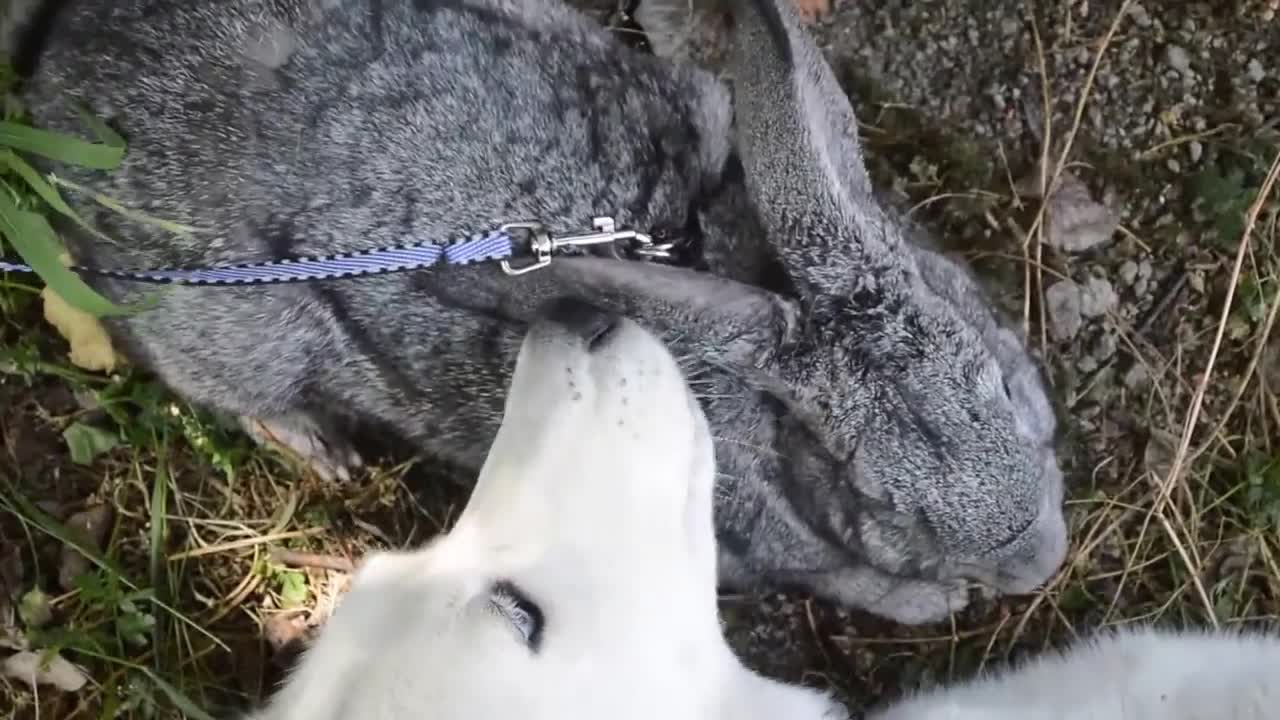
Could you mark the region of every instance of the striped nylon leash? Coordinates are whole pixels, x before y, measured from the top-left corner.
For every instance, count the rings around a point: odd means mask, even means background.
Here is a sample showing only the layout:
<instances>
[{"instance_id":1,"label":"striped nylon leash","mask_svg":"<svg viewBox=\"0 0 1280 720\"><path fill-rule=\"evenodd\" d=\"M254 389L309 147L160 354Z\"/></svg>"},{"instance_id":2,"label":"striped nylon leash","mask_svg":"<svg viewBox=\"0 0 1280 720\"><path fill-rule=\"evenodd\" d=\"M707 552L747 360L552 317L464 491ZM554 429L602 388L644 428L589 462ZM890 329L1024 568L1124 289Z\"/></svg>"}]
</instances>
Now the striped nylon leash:
<instances>
[{"instance_id":1,"label":"striped nylon leash","mask_svg":"<svg viewBox=\"0 0 1280 720\"><path fill-rule=\"evenodd\" d=\"M554 253L561 248L628 241L637 244L637 254L653 257L666 257L670 246L654 245L648 235L632 231L617 231L611 218L603 217L594 220L595 232L558 238L550 235L540 223L525 222L505 224L496 230L471 235L465 239L446 243L424 242L323 256L187 269L106 269L71 265L71 271L143 283L206 286L253 285L307 282L426 269L437 265L458 266L497 260L507 275L520 275L548 265ZM0 272L34 273L34 269L27 265L0 261ZM510 261L518 254L533 254L533 262L514 268ZM517 235L525 239L526 247L517 252Z\"/></svg>"}]
</instances>

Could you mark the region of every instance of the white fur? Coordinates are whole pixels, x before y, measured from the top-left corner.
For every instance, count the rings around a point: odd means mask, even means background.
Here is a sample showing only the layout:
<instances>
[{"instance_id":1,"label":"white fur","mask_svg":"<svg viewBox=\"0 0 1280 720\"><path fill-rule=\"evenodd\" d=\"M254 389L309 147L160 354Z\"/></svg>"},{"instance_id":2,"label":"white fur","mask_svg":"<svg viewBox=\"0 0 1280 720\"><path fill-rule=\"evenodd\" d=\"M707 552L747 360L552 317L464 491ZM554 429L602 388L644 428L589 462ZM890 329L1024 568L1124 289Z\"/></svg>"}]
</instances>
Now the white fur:
<instances>
[{"instance_id":1,"label":"white fur","mask_svg":"<svg viewBox=\"0 0 1280 720\"><path fill-rule=\"evenodd\" d=\"M1144 627L1097 634L1062 653L1050 652L1010 671L997 673L963 684L911 696L869 715L868 720L1256 720L1280 718L1280 639L1271 636L1233 633L1177 632Z\"/></svg>"},{"instance_id":2,"label":"white fur","mask_svg":"<svg viewBox=\"0 0 1280 720\"><path fill-rule=\"evenodd\" d=\"M343 603L285 686L256 720L755 720L834 720L848 715L823 694L761 677L742 666L723 639L717 617L715 551L712 517L713 455L706 421L668 350L640 327L625 320L605 344L592 350L572 332L550 321L534 326L517 361L502 424L468 504L454 529L418 551L374 555L362 565ZM1280 718L1280 640L1260 636L1166 632L1144 629L1101 634L1062 653L1049 653L1018 668L954 687L910 696L872 713L871 720L1243 720ZM492 583L513 581L546 617L541 643L532 649L509 619L490 606Z\"/></svg>"},{"instance_id":3,"label":"white fur","mask_svg":"<svg viewBox=\"0 0 1280 720\"><path fill-rule=\"evenodd\" d=\"M715 541L712 520L713 454L707 423L666 347L638 326L626 320L603 347L591 351L571 332L550 322L535 326L524 342L509 391L503 421L467 506L453 531L416 551L372 555L356 573L352 588L313 646L258 720L409 720L542 720L683 720L779 718L794 720L846 717L826 695L763 678L742 666L723 639L716 609ZM491 610L490 586L501 578L515 583L542 611L546 623L538 649L531 649L509 619Z\"/></svg>"}]
</instances>

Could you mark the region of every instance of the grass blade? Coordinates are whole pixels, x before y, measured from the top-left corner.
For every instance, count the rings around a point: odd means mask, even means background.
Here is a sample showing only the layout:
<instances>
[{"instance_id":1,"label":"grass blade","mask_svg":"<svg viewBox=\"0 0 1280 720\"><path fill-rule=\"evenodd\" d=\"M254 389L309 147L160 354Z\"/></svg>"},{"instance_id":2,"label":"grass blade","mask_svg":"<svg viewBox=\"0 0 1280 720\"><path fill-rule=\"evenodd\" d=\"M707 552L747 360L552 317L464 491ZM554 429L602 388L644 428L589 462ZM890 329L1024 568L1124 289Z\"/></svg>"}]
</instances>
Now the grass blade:
<instances>
[{"instance_id":1,"label":"grass blade","mask_svg":"<svg viewBox=\"0 0 1280 720\"><path fill-rule=\"evenodd\" d=\"M145 667L138 668L147 675L152 681L186 717L192 720L216 720L211 715L199 707L193 702L180 690L162 678L156 673Z\"/></svg>"},{"instance_id":2,"label":"grass blade","mask_svg":"<svg viewBox=\"0 0 1280 720\"><path fill-rule=\"evenodd\" d=\"M197 228L175 222L153 217L127 207L109 197L78 184L55 175L50 175L51 181L55 184L86 195L101 205L128 219L158 227L174 234L183 235L192 235L201 231Z\"/></svg>"},{"instance_id":3,"label":"grass blade","mask_svg":"<svg viewBox=\"0 0 1280 720\"><path fill-rule=\"evenodd\" d=\"M40 510L6 481L3 487L8 492L0 493L0 504L5 505L16 516L48 535L73 548L98 567L116 576L121 583L133 590L142 590L139 586L130 580L123 569L95 548L82 542L68 531L62 523ZM222 640L181 613L169 604L156 597L150 601L167 612L174 618L193 629L210 640L219 647L229 652L230 648Z\"/></svg>"},{"instance_id":4,"label":"grass blade","mask_svg":"<svg viewBox=\"0 0 1280 720\"><path fill-rule=\"evenodd\" d=\"M47 285L73 307L96 317L129 314L132 310L118 306L99 294L86 284L79 276L63 265L59 258L61 250L56 234L45 218L37 213L20 209L14 201L4 193L0 193L0 233L4 234L25 262L31 266Z\"/></svg>"},{"instance_id":5,"label":"grass blade","mask_svg":"<svg viewBox=\"0 0 1280 720\"><path fill-rule=\"evenodd\" d=\"M16 174L48 205L54 210L72 220L88 232L105 241L110 242L108 237L88 224L69 206L58 192L44 177L23 159L11 151L0 152L0 163L6 166Z\"/></svg>"},{"instance_id":6,"label":"grass blade","mask_svg":"<svg viewBox=\"0 0 1280 720\"><path fill-rule=\"evenodd\" d=\"M169 602L169 586L166 572L168 564L165 557L165 546L168 533L167 523L169 499L168 495L170 479L168 468L167 445L167 432L164 445L157 448L156 461L150 505L150 523L148 561L151 586L160 602ZM162 670L160 664L163 654L158 651L165 636L165 617L160 615L152 629L152 646L157 649L155 656L156 670Z\"/></svg>"},{"instance_id":7,"label":"grass blade","mask_svg":"<svg viewBox=\"0 0 1280 720\"><path fill-rule=\"evenodd\" d=\"M122 156L126 145L125 140L104 122L92 114L87 107L81 104L77 111L81 120L100 143L108 147L121 150Z\"/></svg>"},{"instance_id":8,"label":"grass blade","mask_svg":"<svg viewBox=\"0 0 1280 720\"><path fill-rule=\"evenodd\" d=\"M60 162L97 170L112 170L119 166L124 156L123 142L118 145L102 142L89 142L72 137L39 129L8 121L0 121L0 144L19 151L32 153ZM104 140L115 141L120 137L106 129L110 134L104 136ZM94 129L100 131L105 125Z\"/></svg>"}]
</instances>

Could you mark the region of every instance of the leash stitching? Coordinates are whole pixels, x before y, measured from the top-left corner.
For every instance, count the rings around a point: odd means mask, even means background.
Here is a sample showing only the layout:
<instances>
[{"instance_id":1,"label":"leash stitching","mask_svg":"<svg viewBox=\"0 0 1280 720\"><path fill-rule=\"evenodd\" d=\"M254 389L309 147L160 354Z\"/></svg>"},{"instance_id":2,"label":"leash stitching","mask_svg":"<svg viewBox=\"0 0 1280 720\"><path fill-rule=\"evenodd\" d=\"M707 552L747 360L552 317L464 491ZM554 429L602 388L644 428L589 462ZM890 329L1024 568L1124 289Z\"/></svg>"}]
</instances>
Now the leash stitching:
<instances>
[{"instance_id":1,"label":"leash stitching","mask_svg":"<svg viewBox=\"0 0 1280 720\"><path fill-rule=\"evenodd\" d=\"M212 286L277 284L335 279L426 269L439 264L458 266L513 257L514 239L505 229L475 234L464 240L444 244L424 242L322 256L294 258L193 269L170 268L145 270L92 268L72 265L70 269L77 272L143 283ZM0 261L0 272L35 273L34 269L27 265Z\"/></svg>"}]
</instances>

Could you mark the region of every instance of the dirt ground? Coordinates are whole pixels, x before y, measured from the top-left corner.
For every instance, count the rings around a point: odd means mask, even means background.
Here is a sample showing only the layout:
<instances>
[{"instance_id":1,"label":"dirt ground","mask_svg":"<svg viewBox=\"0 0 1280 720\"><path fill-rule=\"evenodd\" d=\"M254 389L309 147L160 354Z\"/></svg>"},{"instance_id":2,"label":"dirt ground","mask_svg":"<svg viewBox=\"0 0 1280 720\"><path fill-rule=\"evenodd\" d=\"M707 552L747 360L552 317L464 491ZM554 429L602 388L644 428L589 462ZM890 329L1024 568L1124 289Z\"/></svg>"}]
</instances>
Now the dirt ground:
<instances>
[{"instance_id":1,"label":"dirt ground","mask_svg":"<svg viewBox=\"0 0 1280 720\"><path fill-rule=\"evenodd\" d=\"M750 664L773 675L835 690L856 711L911 686L962 678L1103 626L1145 621L1181 625L1276 624L1280 606L1280 335L1272 331L1280 308L1280 191L1263 192L1280 148L1280 0L1220 2L1085 0L837 0L833 15L814 28L855 103L875 178L951 248L977 265L1010 316L1022 320L1046 366L1060 414L1073 552L1059 575L1042 593L983 601L937 626L906 628L797 595L723 598L726 633ZM357 558L365 548L418 542L451 522L464 488L439 468L406 468L388 459L358 482L336 487L302 475L286 460L177 403L136 370L88 373L68 364L64 343L42 322L34 289L0 277L0 636L0 656L15 635L34 647L57 647L87 671L86 686L72 693L0 680L0 717L196 717L189 704L219 709L259 699L343 588L343 571L289 566L272 548ZM86 566L61 529L107 507L104 537L77 536L102 549L90 582L72 577ZM1065 156L1064 184L1044 203L1035 191L1042 167L1051 175Z\"/></svg>"}]
</instances>

